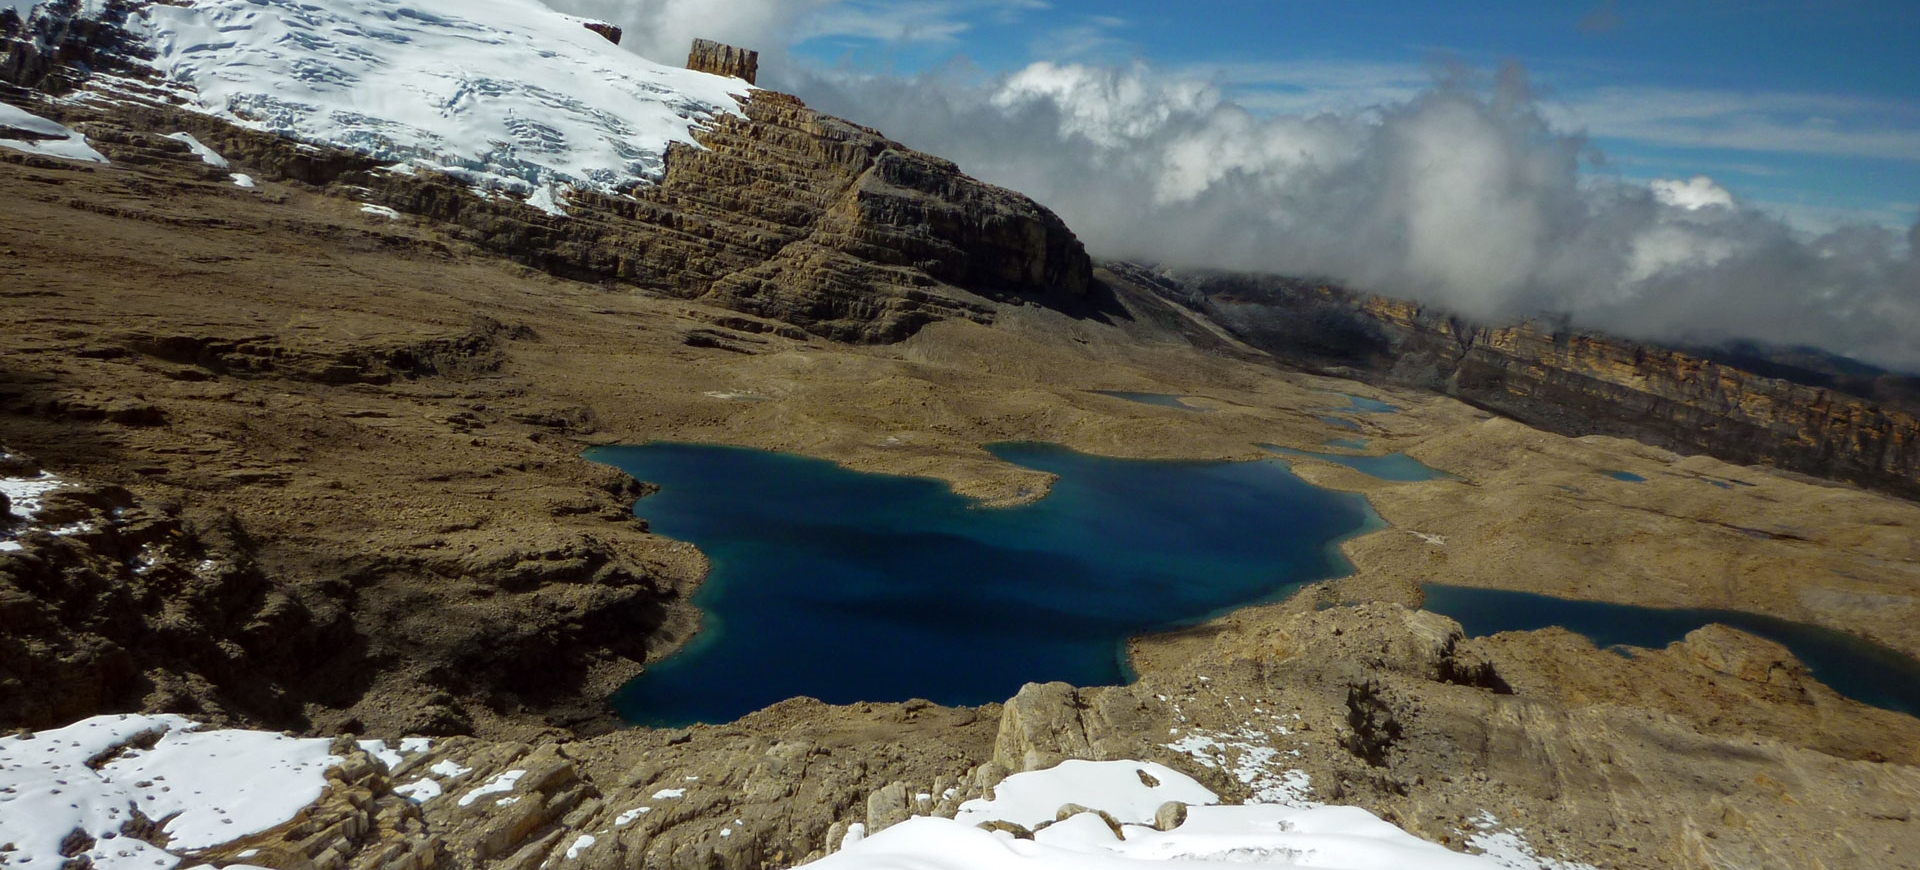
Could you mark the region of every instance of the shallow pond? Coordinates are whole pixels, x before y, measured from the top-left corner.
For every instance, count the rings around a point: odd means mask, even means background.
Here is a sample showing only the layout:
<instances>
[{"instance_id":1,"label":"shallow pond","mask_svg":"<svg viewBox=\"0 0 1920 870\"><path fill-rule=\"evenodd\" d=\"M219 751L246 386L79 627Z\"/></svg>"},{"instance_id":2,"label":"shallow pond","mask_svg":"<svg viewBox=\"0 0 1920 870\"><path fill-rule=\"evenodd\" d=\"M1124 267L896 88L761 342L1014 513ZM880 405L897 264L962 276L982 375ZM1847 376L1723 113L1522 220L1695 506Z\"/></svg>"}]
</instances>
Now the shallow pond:
<instances>
[{"instance_id":1,"label":"shallow pond","mask_svg":"<svg viewBox=\"0 0 1920 870\"><path fill-rule=\"evenodd\" d=\"M1781 643L1793 652L1817 679L1846 696L1872 705L1920 716L1920 663L1896 651L1832 629L1743 612L1711 609L1664 609L1564 599L1528 593L1425 584L1425 609L1457 619L1469 636L1482 636L1504 631L1528 631L1557 625L1583 635L1600 647L1661 648L1710 623L1720 623Z\"/></svg>"},{"instance_id":2,"label":"shallow pond","mask_svg":"<svg viewBox=\"0 0 1920 870\"><path fill-rule=\"evenodd\" d=\"M1187 404L1181 395L1137 392L1099 390L1094 393L1139 403L1209 413L1212 409Z\"/></svg>"},{"instance_id":3,"label":"shallow pond","mask_svg":"<svg viewBox=\"0 0 1920 870\"><path fill-rule=\"evenodd\" d=\"M1403 409L1384 401L1337 392L1331 394L1344 399L1349 403L1349 407L1337 410L1358 413L1397 413Z\"/></svg>"},{"instance_id":4,"label":"shallow pond","mask_svg":"<svg viewBox=\"0 0 1920 870\"><path fill-rule=\"evenodd\" d=\"M1004 461L1059 475L1049 496L1015 508L980 508L936 480L859 473L799 456L717 446L656 444L595 449L588 456L662 487L634 508L662 535L695 543L710 557L713 572L693 601L707 614L703 630L686 649L621 689L613 703L630 722L659 725L726 721L792 695L806 695L837 703L924 698L948 705L1003 701L1027 681L1063 680L1079 685L1116 684L1128 678L1122 657L1127 636L1196 622L1230 608L1283 597L1301 583L1348 573L1336 542L1379 525L1363 498L1308 486L1279 462L1181 462L1110 460L1043 444L1000 444L988 448Z\"/></svg>"},{"instance_id":5,"label":"shallow pond","mask_svg":"<svg viewBox=\"0 0 1920 870\"><path fill-rule=\"evenodd\" d=\"M1414 482L1458 478L1453 475L1433 469L1404 453L1392 453L1376 456L1366 456L1305 451L1271 445L1261 444L1262 449L1284 456L1313 458L1344 466L1380 480L1396 482Z\"/></svg>"}]
</instances>

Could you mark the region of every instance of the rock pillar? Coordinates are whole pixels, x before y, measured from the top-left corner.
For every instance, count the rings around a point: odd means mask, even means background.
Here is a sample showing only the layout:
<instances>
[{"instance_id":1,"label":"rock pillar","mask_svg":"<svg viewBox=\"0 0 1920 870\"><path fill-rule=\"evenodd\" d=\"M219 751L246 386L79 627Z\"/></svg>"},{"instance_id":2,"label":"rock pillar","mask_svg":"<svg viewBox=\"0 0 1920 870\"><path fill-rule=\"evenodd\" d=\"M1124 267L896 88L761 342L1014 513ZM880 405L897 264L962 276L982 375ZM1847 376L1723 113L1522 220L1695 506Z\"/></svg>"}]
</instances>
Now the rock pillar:
<instances>
[{"instance_id":1,"label":"rock pillar","mask_svg":"<svg viewBox=\"0 0 1920 870\"><path fill-rule=\"evenodd\" d=\"M758 52L746 50L704 39L695 39L692 45L687 64L688 69L719 75L740 78L751 84L756 82L758 59Z\"/></svg>"}]
</instances>

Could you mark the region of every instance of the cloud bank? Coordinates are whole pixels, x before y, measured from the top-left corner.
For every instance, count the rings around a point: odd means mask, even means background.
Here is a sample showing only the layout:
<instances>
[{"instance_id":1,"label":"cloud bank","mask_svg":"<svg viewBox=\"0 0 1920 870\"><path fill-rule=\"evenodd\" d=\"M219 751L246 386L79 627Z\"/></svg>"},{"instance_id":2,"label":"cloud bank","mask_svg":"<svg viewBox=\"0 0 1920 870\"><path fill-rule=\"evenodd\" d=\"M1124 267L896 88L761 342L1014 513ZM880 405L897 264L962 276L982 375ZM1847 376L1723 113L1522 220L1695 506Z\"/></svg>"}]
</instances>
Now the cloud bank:
<instances>
[{"instance_id":1,"label":"cloud bank","mask_svg":"<svg viewBox=\"0 0 1920 870\"><path fill-rule=\"evenodd\" d=\"M1580 135L1556 125L1518 66L1488 74L1443 69L1425 91L1368 108L1321 113L1255 113L1227 98L1215 80L1134 65L1036 63L1003 77L960 66L911 78L813 69L785 60L763 66L765 84L796 93L818 109L876 127L904 143L955 160L977 177L1022 191L1057 211L1097 255L1179 266L1265 271L1326 279L1360 290L1444 305L1470 317L1495 321L1530 315L1565 316L1578 325L1659 341L1700 343L1739 338L1818 347L1889 367L1920 371L1920 224L1904 233L1858 224L1814 237L1748 205L1706 176L1632 184L1606 174L1603 159ZM621 22L640 53L671 60L694 34L778 48L821 17L807 14L833 4L843 19L865 7L831 0L750 0L725 7L674 0L553 0L556 6ZM934 18L967 3L921 3Z\"/></svg>"},{"instance_id":2,"label":"cloud bank","mask_svg":"<svg viewBox=\"0 0 1920 870\"><path fill-rule=\"evenodd\" d=\"M1738 200L1705 176L1635 185L1581 170L1598 157L1580 136L1549 124L1522 70L1511 66L1488 78L1452 71L1409 100L1351 113L1258 116L1227 100L1208 82L1171 78L1144 66L1117 68L1039 63L985 84L951 72L912 79L810 75L793 86L816 107L876 126L911 145L950 157L977 176L1021 190L1058 211L1097 254L1173 265L1267 271L1326 278L1354 288L1444 305L1470 317L1496 321L1526 315L1569 316L1576 324L1661 341L1707 342L1737 338L1816 346L1884 365L1920 370L1920 226L1901 235L1865 224L1810 238Z\"/></svg>"}]
</instances>

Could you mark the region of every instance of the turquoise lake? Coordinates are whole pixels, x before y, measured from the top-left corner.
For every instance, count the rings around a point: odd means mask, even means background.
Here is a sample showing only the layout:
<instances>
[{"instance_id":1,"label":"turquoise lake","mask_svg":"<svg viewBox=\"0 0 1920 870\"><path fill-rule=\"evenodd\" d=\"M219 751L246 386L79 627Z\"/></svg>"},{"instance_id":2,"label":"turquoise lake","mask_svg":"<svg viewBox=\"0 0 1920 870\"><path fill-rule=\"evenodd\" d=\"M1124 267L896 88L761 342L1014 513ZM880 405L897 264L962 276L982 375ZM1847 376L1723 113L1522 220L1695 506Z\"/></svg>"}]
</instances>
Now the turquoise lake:
<instances>
[{"instance_id":1,"label":"turquoise lake","mask_svg":"<svg viewBox=\"0 0 1920 870\"><path fill-rule=\"evenodd\" d=\"M1841 694L1867 704L1920 716L1920 663L1896 651L1832 629L1743 612L1711 609L1664 609L1565 599L1527 593L1425 584L1425 609L1457 619L1469 636L1482 636L1505 631L1524 631L1559 626L1583 635L1599 647L1661 648L1710 623L1721 623L1783 644L1805 664L1812 675Z\"/></svg>"},{"instance_id":2,"label":"turquoise lake","mask_svg":"<svg viewBox=\"0 0 1920 870\"><path fill-rule=\"evenodd\" d=\"M707 618L691 645L618 691L612 702L627 720L652 726L726 721L783 699L804 694L834 703L924 698L948 705L1004 701L1028 681L1064 680L1081 686L1126 682L1124 643L1129 636L1200 621L1228 609L1283 597L1301 584L1350 572L1336 543L1379 525L1363 497L1310 487L1279 461L1229 462L1127 461L1090 456L1052 445L1019 443L989 447L1002 460L1059 476L1048 496L1024 507L983 509L937 480L856 473L813 458L735 448L676 444L599 448L587 455L661 487L634 507L660 534L697 544L710 558L713 572L693 600Z\"/></svg>"}]
</instances>

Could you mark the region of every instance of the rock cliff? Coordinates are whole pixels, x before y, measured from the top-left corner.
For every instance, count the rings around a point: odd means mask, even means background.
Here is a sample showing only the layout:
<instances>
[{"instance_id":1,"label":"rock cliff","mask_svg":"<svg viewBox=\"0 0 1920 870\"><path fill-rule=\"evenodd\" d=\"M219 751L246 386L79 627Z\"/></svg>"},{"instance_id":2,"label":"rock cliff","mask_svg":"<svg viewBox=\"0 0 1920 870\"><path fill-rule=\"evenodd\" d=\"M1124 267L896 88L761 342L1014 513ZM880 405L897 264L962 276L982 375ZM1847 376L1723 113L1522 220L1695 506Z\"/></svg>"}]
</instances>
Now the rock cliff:
<instances>
[{"instance_id":1,"label":"rock cliff","mask_svg":"<svg viewBox=\"0 0 1920 870\"><path fill-rule=\"evenodd\" d=\"M578 190L564 197L565 215L550 214L511 197L481 197L460 181L428 173L395 173L364 156L244 130L152 100L125 102L106 112L38 104L41 113L95 126L89 136L119 146L122 160L151 161L173 148L142 130L187 130L220 153L279 178L340 189L389 207L453 224L462 239L562 277L595 282L611 281L783 321L822 337L860 343L897 342L933 321L956 318L991 322L991 300L1031 301L1056 307L1073 307L1093 284L1091 261L1072 231L1053 213L1023 195L972 179L952 162L907 148L876 131L813 111L795 97L759 89L741 97L743 115L718 117L695 133L699 148L676 143L667 151L664 178L611 196ZM91 69L125 70L134 77L151 76L125 26L140 4L112 3L99 19L86 18L77 2L36 11L0 59L0 83L56 94L86 85ZM752 80L758 54L704 41L695 44L691 67Z\"/></svg>"},{"instance_id":2,"label":"rock cliff","mask_svg":"<svg viewBox=\"0 0 1920 870\"><path fill-rule=\"evenodd\" d=\"M1836 391L1763 376L1693 354L1531 320L1503 327L1472 323L1435 308L1279 277L1220 274L1170 276L1136 268L1124 272L1166 296L1208 313L1253 344L1285 360L1334 373L1435 389L1534 426L1567 435L1611 434L1742 464L1765 464L1915 498L1920 496L1920 420L1909 412Z\"/></svg>"}]
</instances>

